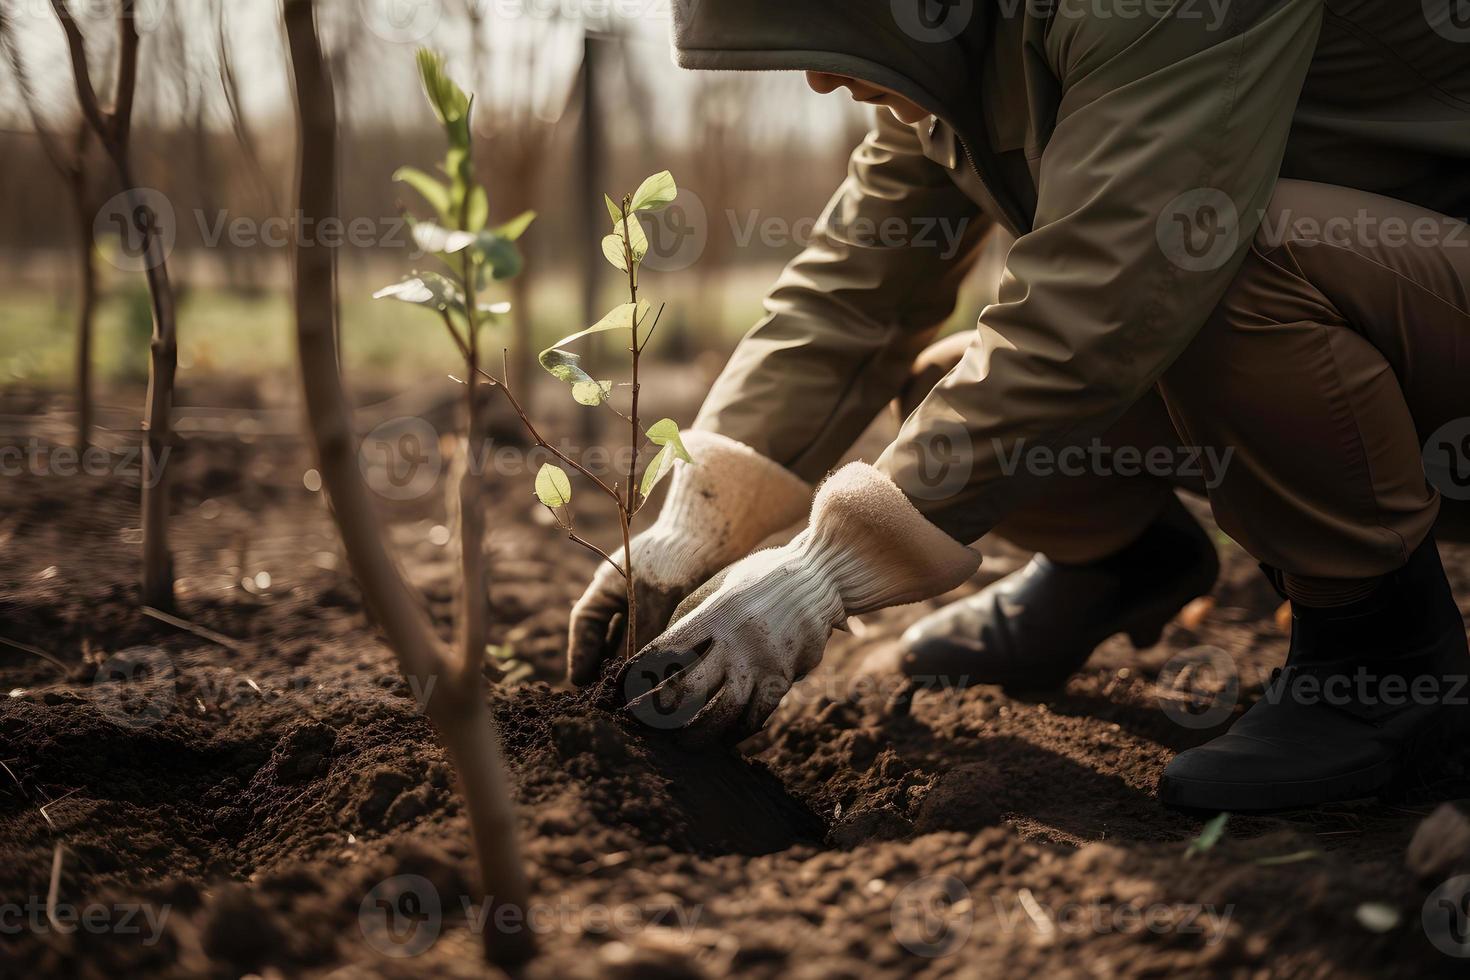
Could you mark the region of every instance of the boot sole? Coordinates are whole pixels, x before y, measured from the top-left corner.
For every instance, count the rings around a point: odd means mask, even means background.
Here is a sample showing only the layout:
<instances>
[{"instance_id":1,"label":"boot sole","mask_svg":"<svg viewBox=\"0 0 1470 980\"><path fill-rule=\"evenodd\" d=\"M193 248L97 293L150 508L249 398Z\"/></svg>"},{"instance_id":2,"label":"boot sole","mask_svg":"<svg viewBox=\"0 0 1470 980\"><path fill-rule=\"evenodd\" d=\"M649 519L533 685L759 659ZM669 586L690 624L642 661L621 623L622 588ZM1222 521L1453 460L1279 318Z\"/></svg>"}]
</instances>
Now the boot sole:
<instances>
[{"instance_id":1,"label":"boot sole","mask_svg":"<svg viewBox=\"0 0 1470 980\"><path fill-rule=\"evenodd\" d=\"M1398 760L1387 760L1362 770L1313 780L1270 783L1218 782L1161 777L1158 792L1161 803L1174 808L1215 812L1254 812L1303 808L1329 803L1373 797L1390 784L1400 768Z\"/></svg>"}]
</instances>

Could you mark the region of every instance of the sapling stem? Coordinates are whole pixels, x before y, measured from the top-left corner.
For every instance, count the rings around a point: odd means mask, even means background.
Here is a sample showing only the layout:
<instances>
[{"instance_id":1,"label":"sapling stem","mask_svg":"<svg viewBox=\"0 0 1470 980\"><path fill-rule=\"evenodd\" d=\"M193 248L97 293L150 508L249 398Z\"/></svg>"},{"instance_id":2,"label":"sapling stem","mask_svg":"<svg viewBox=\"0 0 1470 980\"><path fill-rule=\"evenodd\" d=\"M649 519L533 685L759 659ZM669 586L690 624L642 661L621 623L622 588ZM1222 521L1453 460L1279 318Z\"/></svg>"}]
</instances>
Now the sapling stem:
<instances>
[{"instance_id":1,"label":"sapling stem","mask_svg":"<svg viewBox=\"0 0 1470 980\"><path fill-rule=\"evenodd\" d=\"M630 315L630 344L631 380L629 462L626 503L620 510L621 523L624 540L624 573L627 606L626 639L627 654L631 658L637 651L637 599L631 545L631 521L638 504L637 462L641 445L638 408L640 391L639 368L641 348L638 341L638 288L637 277L638 263L634 256L628 222L636 219L629 216L630 198L624 197L622 204L622 230L632 311Z\"/></svg>"},{"instance_id":2,"label":"sapling stem","mask_svg":"<svg viewBox=\"0 0 1470 980\"><path fill-rule=\"evenodd\" d=\"M459 496L462 583L460 619L462 666L466 676L479 673L483 666L487 639L485 563L483 549L484 517L481 505L482 479L476 464L479 448L483 443L482 423L478 400L479 346L479 314L476 287L477 270L474 250L467 248L461 252L467 336L463 351L466 363L466 426L464 470L460 477ZM467 194L460 210L460 228L469 229L469 198Z\"/></svg>"}]
</instances>

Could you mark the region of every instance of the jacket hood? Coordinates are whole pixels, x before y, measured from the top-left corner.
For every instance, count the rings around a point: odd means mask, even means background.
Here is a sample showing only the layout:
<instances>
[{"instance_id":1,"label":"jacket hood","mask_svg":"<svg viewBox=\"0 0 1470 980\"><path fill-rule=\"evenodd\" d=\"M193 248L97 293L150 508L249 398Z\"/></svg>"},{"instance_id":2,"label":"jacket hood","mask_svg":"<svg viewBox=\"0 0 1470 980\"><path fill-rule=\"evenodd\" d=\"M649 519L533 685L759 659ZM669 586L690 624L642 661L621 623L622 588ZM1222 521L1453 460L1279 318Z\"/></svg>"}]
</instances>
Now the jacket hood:
<instances>
[{"instance_id":1,"label":"jacket hood","mask_svg":"<svg viewBox=\"0 0 1470 980\"><path fill-rule=\"evenodd\" d=\"M851 76L896 92L964 132L975 125L978 100L973 97L979 73L979 57L988 31L986 0L971 0L942 6L939 23L926 20L929 0L674 0L672 5L674 61L689 69L821 71Z\"/></svg>"}]
</instances>

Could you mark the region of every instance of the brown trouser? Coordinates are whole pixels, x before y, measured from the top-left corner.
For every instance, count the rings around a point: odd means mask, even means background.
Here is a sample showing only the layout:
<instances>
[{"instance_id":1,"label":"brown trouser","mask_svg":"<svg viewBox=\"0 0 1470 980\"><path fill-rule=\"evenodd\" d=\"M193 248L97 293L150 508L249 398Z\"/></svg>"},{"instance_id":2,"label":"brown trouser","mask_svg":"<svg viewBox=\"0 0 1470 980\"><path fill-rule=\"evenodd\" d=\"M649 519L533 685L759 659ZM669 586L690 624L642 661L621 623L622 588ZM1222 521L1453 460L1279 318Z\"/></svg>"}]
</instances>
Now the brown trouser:
<instances>
[{"instance_id":1,"label":"brown trouser","mask_svg":"<svg viewBox=\"0 0 1470 980\"><path fill-rule=\"evenodd\" d=\"M1009 541L1067 563L1096 560L1130 543L1159 513L1175 486L1206 492L1219 526L1259 560L1296 575L1348 579L1373 577L1400 567L1437 521L1441 496L1424 476L1425 440L1447 423L1463 428L1427 451L1462 455L1450 463L1460 475L1470 469L1470 229L1464 223L1399 201L1330 185L1281 180L1240 272L1205 326L1151 392L1132 407L1066 475L1050 475L1039 492L994 530ZM959 359L970 335L940 340L922 355L902 403L908 408ZM1445 525L1462 522L1465 501L1446 499Z\"/></svg>"}]
</instances>

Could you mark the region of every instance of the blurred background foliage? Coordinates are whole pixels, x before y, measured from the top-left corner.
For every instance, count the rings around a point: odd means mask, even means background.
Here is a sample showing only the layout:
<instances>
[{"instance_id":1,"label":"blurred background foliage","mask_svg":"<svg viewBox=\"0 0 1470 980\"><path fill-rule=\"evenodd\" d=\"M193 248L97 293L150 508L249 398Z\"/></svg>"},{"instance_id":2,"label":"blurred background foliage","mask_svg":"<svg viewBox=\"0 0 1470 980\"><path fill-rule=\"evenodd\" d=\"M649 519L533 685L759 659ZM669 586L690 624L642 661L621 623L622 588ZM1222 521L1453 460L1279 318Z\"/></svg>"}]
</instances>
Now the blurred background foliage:
<instances>
[{"instance_id":1,"label":"blurred background foliage","mask_svg":"<svg viewBox=\"0 0 1470 980\"><path fill-rule=\"evenodd\" d=\"M667 7L656 0L323 0L319 7L338 88L343 147L341 214L359 225L338 254L344 367L387 388L443 372L456 356L431 319L368 299L375 283L396 278L412 264L399 215L416 201L391 175L403 163L432 168L442 143L414 77L414 49L424 43L447 53L451 72L476 92L474 137L480 173L491 192L492 222L533 208L540 216L521 242L527 272L509 287L518 312L504 342L518 352L538 350L614 300L620 282L603 265L590 230L606 223L601 194L665 167L676 175L682 197L653 235L660 296L670 302L652 357L717 365L760 315L762 296L844 175L846 157L867 128L868 112L837 96L817 97L796 73L691 73L670 64ZM133 139L136 179L167 199L175 242L169 265L179 292L180 392L216 373L267 377L295 369L289 318L289 249L259 240L289 218L296 147L278 3L265 0L140 0L140 80ZM38 125L71 142L80 123L59 28L47 2L6 3L11 57L0 63L0 298L0 385L63 388L73 370L78 233L64 183L37 138ZM104 203L119 191L95 143L84 156L87 200L97 213L99 290L94 356L99 395L145 379L149 312L142 276L124 260ZM101 90L111 76L115 0L73 0ZM956 311L955 325L972 320L983 298L972 296Z\"/></svg>"}]
</instances>

